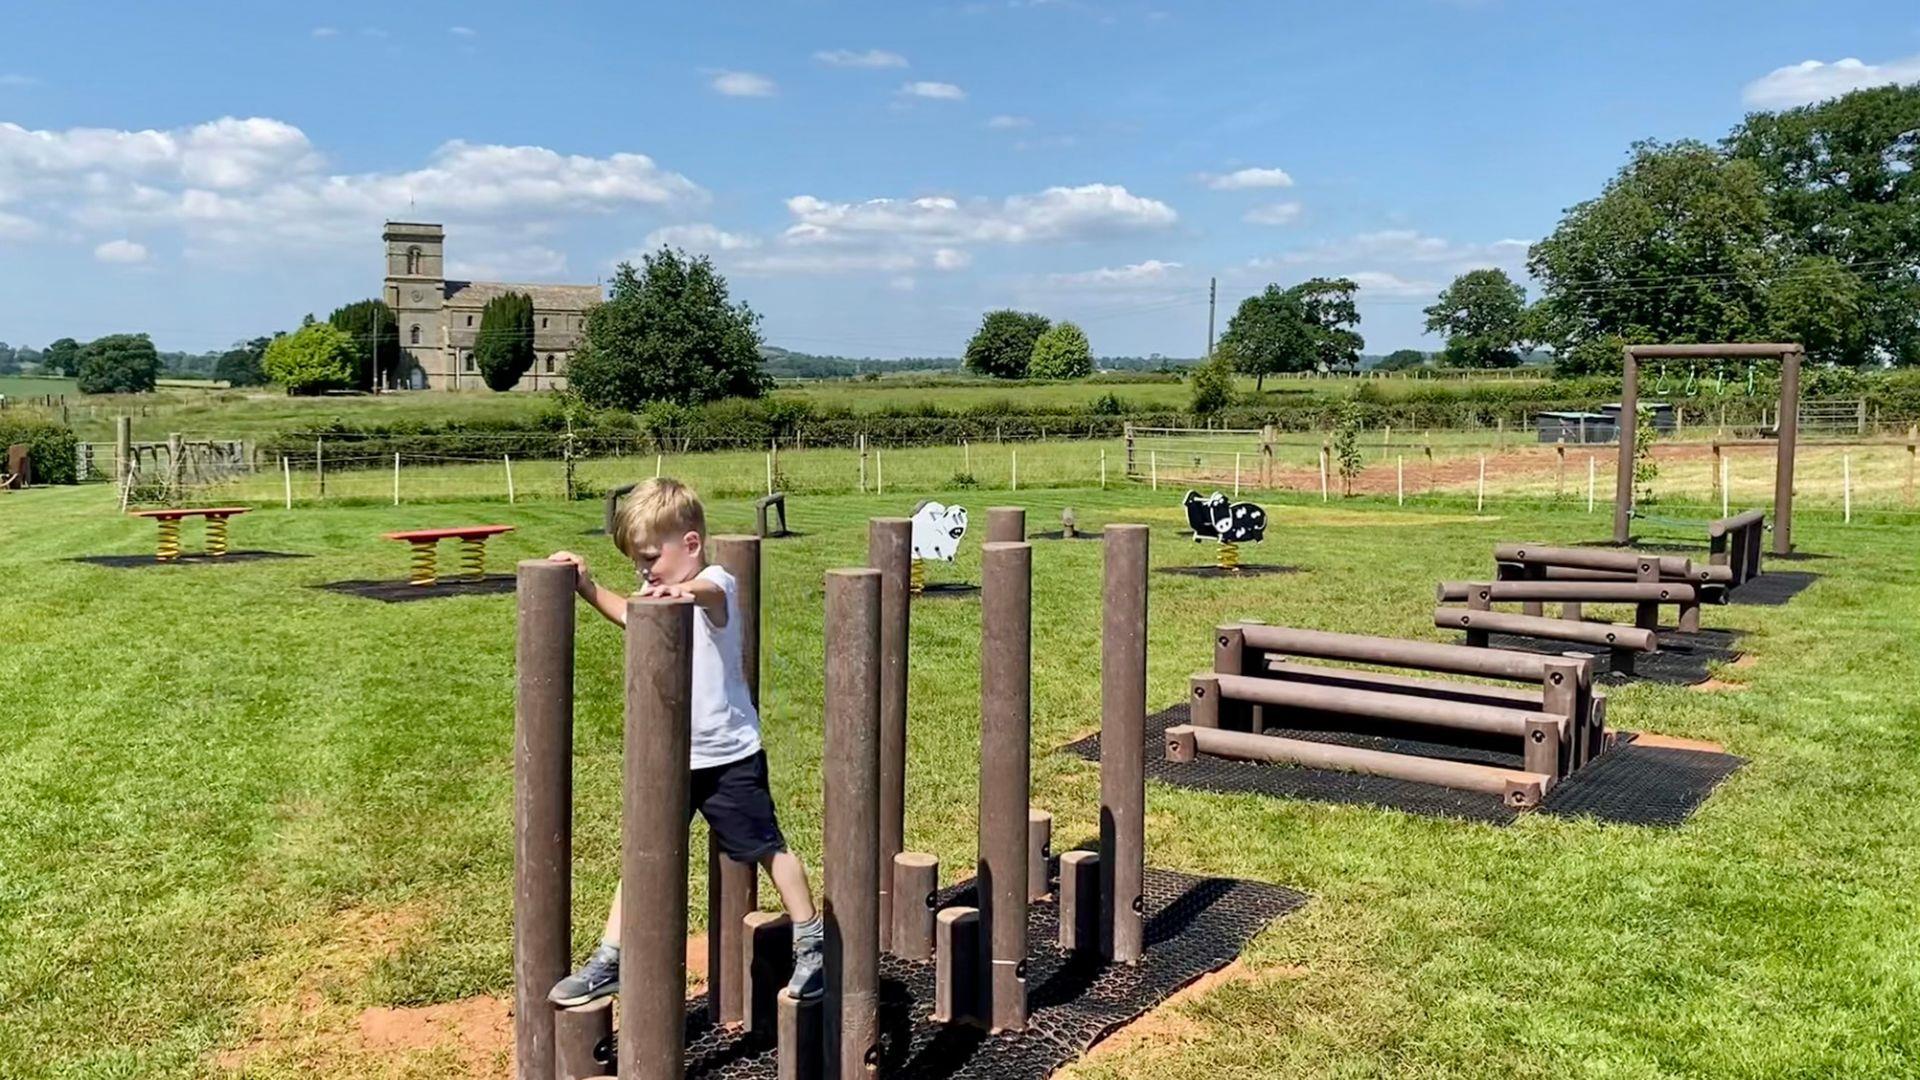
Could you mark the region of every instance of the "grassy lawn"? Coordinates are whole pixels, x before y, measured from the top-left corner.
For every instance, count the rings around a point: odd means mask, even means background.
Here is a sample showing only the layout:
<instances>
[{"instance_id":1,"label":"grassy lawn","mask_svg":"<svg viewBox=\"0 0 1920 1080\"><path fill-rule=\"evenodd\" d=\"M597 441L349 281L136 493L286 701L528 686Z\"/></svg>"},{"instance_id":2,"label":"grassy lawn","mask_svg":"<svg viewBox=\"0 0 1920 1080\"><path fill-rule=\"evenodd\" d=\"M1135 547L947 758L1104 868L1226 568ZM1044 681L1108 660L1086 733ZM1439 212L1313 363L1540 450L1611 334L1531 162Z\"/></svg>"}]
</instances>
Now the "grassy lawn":
<instances>
[{"instance_id":1,"label":"grassy lawn","mask_svg":"<svg viewBox=\"0 0 1920 1080\"><path fill-rule=\"evenodd\" d=\"M503 1075L500 1045L396 1043L382 1034L393 1016L499 1017L509 985L512 597L503 595L387 605L307 589L338 578L403 577L406 553L377 532L460 518L517 524L491 547L495 567L564 547L585 551L608 584L630 580L597 526L598 503L263 506L234 524L236 546L306 554L284 561L114 570L66 561L76 554L150 552L152 526L118 516L99 486L0 496L0 917L0 1077L430 1077ZM1315 901L1255 940L1243 975L1180 1007L1159 1035L1075 1067L1076 1077L1891 1076L1920 1073L1920 671L1913 659L1920 618L1913 529L1855 523L1818 511L1795 523L1820 581L1787 607L1708 608L1706 625L1744 629L1750 662L1719 672L1723 693L1638 684L1613 695L1617 726L1719 741L1752 760L1685 827L1664 831L1537 816L1501 829L1390 812L1149 787L1148 842L1155 866L1266 879L1309 891ZM1459 507L1396 511L1390 497L1327 508L1314 499L1273 500L1270 542L1242 556L1304 571L1232 583L1153 575L1150 703L1173 701L1210 654L1207 628L1229 617L1429 638L1433 580L1484 574L1496 539L1595 540L1605 516L1523 507L1482 519ZM765 725L777 797L796 849L819 865L822 571L863 560L867 516L906 511L912 498L853 494L795 501L796 538L768 545ZM1098 769L1052 750L1098 724L1099 545L1036 544L1033 802L1054 812L1060 848L1096 837ZM938 853L950 879L973 859L977 749L978 603L941 601L914 610L908 846ZM620 641L614 629L583 611L578 671L577 940L596 933L616 868ZM1179 539L1171 493L1118 488L943 494L969 506L1024 502L1037 529L1070 503L1087 527L1112 519L1153 521L1156 564L1201 563L1211 552ZM723 500L710 515L717 532L748 525L748 504ZM931 578L978 580L978 546ZM693 923L704 915L703 874L694 877Z\"/></svg>"}]
</instances>

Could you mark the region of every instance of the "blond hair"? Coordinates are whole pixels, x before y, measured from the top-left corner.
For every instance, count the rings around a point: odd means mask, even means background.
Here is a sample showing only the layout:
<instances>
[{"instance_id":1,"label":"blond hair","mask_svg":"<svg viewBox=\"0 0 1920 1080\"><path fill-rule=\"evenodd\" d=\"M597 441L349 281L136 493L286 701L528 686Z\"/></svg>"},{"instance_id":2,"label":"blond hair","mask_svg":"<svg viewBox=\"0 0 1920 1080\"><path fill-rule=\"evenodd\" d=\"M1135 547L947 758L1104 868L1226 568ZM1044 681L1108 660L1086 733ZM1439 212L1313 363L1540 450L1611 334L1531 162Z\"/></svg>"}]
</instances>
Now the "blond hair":
<instances>
[{"instance_id":1,"label":"blond hair","mask_svg":"<svg viewBox=\"0 0 1920 1080\"><path fill-rule=\"evenodd\" d=\"M612 539L619 550L629 558L650 538L655 540L676 539L688 532L698 532L704 541L706 529L703 504L692 488L674 479L657 477L642 482L625 498L616 514Z\"/></svg>"}]
</instances>

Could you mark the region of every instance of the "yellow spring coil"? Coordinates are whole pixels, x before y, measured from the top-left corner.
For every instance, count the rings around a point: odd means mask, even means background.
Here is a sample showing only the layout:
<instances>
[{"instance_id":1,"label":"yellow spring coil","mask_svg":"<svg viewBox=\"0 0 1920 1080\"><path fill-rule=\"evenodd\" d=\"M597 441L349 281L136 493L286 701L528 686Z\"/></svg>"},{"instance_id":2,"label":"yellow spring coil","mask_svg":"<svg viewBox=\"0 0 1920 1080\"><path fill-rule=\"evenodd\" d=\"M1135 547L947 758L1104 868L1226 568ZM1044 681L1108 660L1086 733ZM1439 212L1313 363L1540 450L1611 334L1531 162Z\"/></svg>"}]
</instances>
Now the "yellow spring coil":
<instances>
[{"instance_id":1,"label":"yellow spring coil","mask_svg":"<svg viewBox=\"0 0 1920 1080\"><path fill-rule=\"evenodd\" d=\"M920 558L912 559L910 573L910 594L917 596L923 594L926 574L924 564Z\"/></svg>"},{"instance_id":2,"label":"yellow spring coil","mask_svg":"<svg viewBox=\"0 0 1920 1080\"><path fill-rule=\"evenodd\" d=\"M485 577L485 540L463 536L462 540L461 565L463 572L471 579L477 581Z\"/></svg>"},{"instance_id":3,"label":"yellow spring coil","mask_svg":"<svg viewBox=\"0 0 1920 1080\"><path fill-rule=\"evenodd\" d=\"M1216 566L1222 570L1237 571L1239 567L1238 550L1237 543L1222 541L1218 546Z\"/></svg>"},{"instance_id":4,"label":"yellow spring coil","mask_svg":"<svg viewBox=\"0 0 1920 1080\"><path fill-rule=\"evenodd\" d=\"M206 520L206 554L211 557L224 557L228 552L227 517L219 515L209 515Z\"/></svg>"},{"instance_id":5,"label":"yellow spring coil","mask_svg":"<svg viewBox=\"0 0 1920 1080\"><path fill-rule=\"evenodd\" d=\"M409 583L414 586L429 586L437 583L436 544L432 541L423 541L417 540L411 542L411 562L409 574Z\"/></svg>"},{"instance_id":6,"label":"yellow spring coil","mask_svg":"<svg viewBox=\"0 0 1920 1080\"><path fill-rule=\"evenodd\" d=\"M157 519L158 533L157 560L164 562L176 561L181 553L179 519L163 517Z\"/></svg>"}]
</instances>

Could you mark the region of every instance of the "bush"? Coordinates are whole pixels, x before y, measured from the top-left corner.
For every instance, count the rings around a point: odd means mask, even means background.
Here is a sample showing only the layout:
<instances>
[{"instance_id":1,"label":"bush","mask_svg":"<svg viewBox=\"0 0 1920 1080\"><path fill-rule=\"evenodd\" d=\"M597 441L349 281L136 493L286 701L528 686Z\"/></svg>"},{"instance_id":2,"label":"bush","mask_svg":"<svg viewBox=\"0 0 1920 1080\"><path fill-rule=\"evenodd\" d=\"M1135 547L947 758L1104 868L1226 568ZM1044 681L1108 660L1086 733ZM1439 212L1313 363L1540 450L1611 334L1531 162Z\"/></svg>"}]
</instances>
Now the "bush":
<instances>
[{"instance_id":1,"label":"bush","mask_svg":"<svg viewBox=\"0 0 1920 1080\"><path fill-rule=\"evenodd\" d=\"M730 301L727 283L708 258L664 248L643 256L640 271L624 261L616 269L610 298L590 309L580 347L569 361L568 382L584 401L599 407L633 409L661 399L690 405L730 397L760 397L773 383L761 368L759 317L747 304Z\"/></svg>"},{"instance_id":2,"label":"bush","mask_svg":"<svg viewBox=\"0 0 1920 1080\"><path fill-rule=\"evenodd\" d=\"M0 464L4 464L4 450L12 445L25 443L29 448L28 456L34 484L77 484L77 454L78 440L73 431L64 425L45 420L0 418Z\"/></svg>"},{"instance_id":3,"label":"bush","mask_svg":"<svg viewBox=\"0 0 1920 1080\"><path fill-rule=\"evenodd\" d=\"M1017 379L1025 377L1037 340L1049 329L1050 323L1044 316L1007 309L989 312L983 317L982 324L966 347L963 363L966 369L977 374L1004 379Z\"/></svg>"},{"instance_id":4,"label":"bush","mask_svg":"<svg viewBox=\"0 0 1920 1080\"><path fill-rule=\"evenodd\" d=\"M160 367L158 354L148 334L110 334L89 343L80 350L77 388L83 394L148 392L154 388Z\"/></svg>"},{"instance_id":5,"label":"bush","mask_svg":"<svg viewBox=\"0 0 1920 1080\"><path fill-rule=\"evenodd\" d=\"M1035 340L1026 370L1027 378L1064 380L1084 378L1092 373L1093 363L1089 343L1084 331L1071 322L1063 322L1050 327Z\"/></svg>"},{"instance_id":6,"label":"bush","mask_svg":"<svg viewBox=\"0 0 1920 1080\"><path fill-rule=\"evenodd\" d=\"M275 338L266 348L262 358L262 371L291 394L301 395L315 394L352 385L358 354L351 336L328 323L310 323L294 333Z\"/></svg>"},{"instance_id":7,"label":"bush","mask_svg":"<svg viewBox=\"0 0 1920 1080\"><path fill-rule=\"evenodd\" d=\"M1231 351L1222 349L1209 361L1194 369L1191 379L1191 403L1193 412L1198 415L1209 416L1219 413L1231 405L1234 395L1234 365Z\"/></svg>"}]
</instances>

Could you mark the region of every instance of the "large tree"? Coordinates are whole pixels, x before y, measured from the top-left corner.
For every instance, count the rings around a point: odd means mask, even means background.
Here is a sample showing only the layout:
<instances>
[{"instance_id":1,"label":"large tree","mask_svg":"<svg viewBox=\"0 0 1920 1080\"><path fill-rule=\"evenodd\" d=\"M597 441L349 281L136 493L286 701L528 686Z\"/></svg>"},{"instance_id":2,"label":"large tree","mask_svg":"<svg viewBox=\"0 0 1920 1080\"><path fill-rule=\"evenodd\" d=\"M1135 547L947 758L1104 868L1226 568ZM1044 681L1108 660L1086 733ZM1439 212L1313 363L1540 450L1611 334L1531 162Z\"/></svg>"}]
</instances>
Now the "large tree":
<instances>
[{"instance_id":1,"label":"large tree","mask_svg":"<svg viewBox=\"0 0 1920 1080\"><path fill-rule=\"evenodd\" d=\"M1404 371L1422 367L1426 365L1428 358L1427 354L1418 350L1402 348L1389 354L1375 365L1377 371Z\"/></svg>"},{"instance_id":2,"label":"large tree","mask_svg":"<svg viewBox=\"0 0 1920 1080\"><path fill-rule=\"evenodd\" d=\"M1796 291L1839 288L1856 293L1858 334L1817 351L1809 341L1809 354L1856 365L1884 355L1902 364L1920 364L1920 85L1869 88L1801 108L1748 115L1723 144L1732 157L1755 168L1786 248L1797 257L1824 257L1831 262L1796 264L1786 277ZM1836 268L1858 278L1851 287L1836 280Z\"/></svg>"},{"instance_id":3,"label":"large tree","mask_svg":"<svg viewBox=\"0 0 1920 1080\"><path fill-rule=\"evenodd\" d=\"M475 361L487 386L496 391L510 391L535 362L533 300L528 294L508 293L489 299L483 307L474 352Z\"/></svg>"},{"instance_id":4,"label":"large tree","mask_svg":"<svg viewBox=\"0 0 1920 1080\"><path fill-rule=\"evenodd\" d=\"M310 318L297 332L273 338L264 351L262 367L268 377L294 395L318 394L327 390L347 388L352 385L359 354L347 333L328 323L313 322Z\"/></svg>"},{"instance_id":5,"label":"large tree","mask_svg":"<svg viewBox=\"0 0 1920 1080\"><path fill-rule=\"evenodd\" d=\"M1315 277L1288 290L1298 298L1310 332L1315 363L1323 369L1345 368L1351 370L1357 367L1364 340L1356 329L1361 320L1354 299L1359 287L1352 279Z\"/></svg>"},{"instance_id":6,"label":"large tree","mask_svg":"<svg viewBox=\"0 0 1920 1080\"><path fill-rule=\"evenodd\" d=\"M1729 160L1702 143L1686 141L1669 144L1636 143L1630 160L1596 198L1570 208L1552 234L1534 245L1529 254L1530 273L1543 285L1541 332L1565 359L1580 344L1613 336L1632 342L1703 342L1754 340L1768 335L1768 287L1783 266L1761 174L1750 161Z\"/></svg>"},{"instance_id":7,"label":"large tree","mask_svg":"<svg viewBox=\"0 0 1920 1080\"><path fill-rule=\"evenodd\" d=\"M1062 322L1053 325L1036 339L1027 368L1027 377L1039 379L1073 379L1084 378L1092 373L1093 361L1089 341L1084 331L1073 322Z\"/></svg>"},{"instance_id":8,"label":"large tree","mask_svg":"<svg viewBox=\"0 0 1920 1080\"><path fill-rule=\"evenodd\" d=\"M1265 375L1310 370L1315 362L1314 333L1301 299L1291 290L1283 290L1276 284L1269 284L1261 293L1243 300L1229 321L1219 343L1219 351L1231 354L1235 370L1256 377L1256 390L1262 389Z\"/></svg>"},{"instance_id":9,"label":"large tree","mask_svg":"<svg viewBox=\"0 0 1920 1080\"><path fill-rule=\"evenodd\" d=\"M154 389L160 368L159 356L149 336L141 333L108 335L90 342L80 350L78 388L81 393L121 393L146 392Z\"/></svg>"},{"instance_id":10,"label":"large tree","mask_svg":"<svg viewBox=\"0 0 1920 1080\"><path fill-rule=\"evenodd\" d=\"M54 341L44 350L42 364L50 371L56 374L74 376L79 373L81 346L74 338L66 337Z\"/></svg>"},{"instance_id":11,"label":"large tree","mask_svg":"<svg viewBox=\"0 0 1920 1080\"><path fill-rule=\"evenodd\" d=\"M267 346L273 341L272 337L263 336L236 344L221 355L215 364L214 378L226 382L233 387L244 387L265 385L270 381L261 365Z\"/></svg>"},{"instance_id":12,"label":"large tree","mask_svg":"<svg viewBox=\"0 0 1920 1080\"><path fill-rule=\"evenodd\" d=\"M1026 378L1035 343L1050 327L1049 319L1037 314L1004 309L986 313L979 328L966 346L963 366L977 374L1004 379Z\"/></svg>"},{"instance_id":13,"label":"large tree","mask_svg":"<svg viewBox=\"0 0 1920 1080\"><path fill-rule=\"evenodd\" d=\"M1439 295L1435 304L1426 308L1426 331L1443 335L1447 343L1443 357L1448 366L1476 368L1500 368L1517 366L1521 360L1516 350L1525 335L1526 309L1524 289L1499 268L1471 270L1456 277Z\"/></svg>"},{"instance_id":14,"label":"large tree","mask_svg":"<svg viewBox=\"0 0 1920 1080\"><path fill-rule=\"evenodd\" d=\"M369 299L339 307L329 316L328 323L350 336L356 351L353 389L375 390L382 378L391 376L399 370L402 355L396 315L383 300Z\"/></svg>"},{"instance_id":15,"label":"large tree","mask_svg":"<svg viewBox=\"0 0 1920 1080\"><path fill-rule=\"evenodd\" d=\"M643 257L640 271L624 261L616 269L610 299L590 310L581 344L569 362L569 384L588 404L632 410L659 399L687 404L732 396L758 397L771 385L760 366L758 316L747 304L730 302L726 282L706 255L696 257L665 247Z\"/></svg>"}]
</instances>

